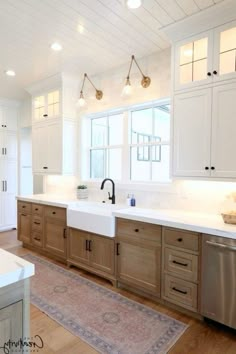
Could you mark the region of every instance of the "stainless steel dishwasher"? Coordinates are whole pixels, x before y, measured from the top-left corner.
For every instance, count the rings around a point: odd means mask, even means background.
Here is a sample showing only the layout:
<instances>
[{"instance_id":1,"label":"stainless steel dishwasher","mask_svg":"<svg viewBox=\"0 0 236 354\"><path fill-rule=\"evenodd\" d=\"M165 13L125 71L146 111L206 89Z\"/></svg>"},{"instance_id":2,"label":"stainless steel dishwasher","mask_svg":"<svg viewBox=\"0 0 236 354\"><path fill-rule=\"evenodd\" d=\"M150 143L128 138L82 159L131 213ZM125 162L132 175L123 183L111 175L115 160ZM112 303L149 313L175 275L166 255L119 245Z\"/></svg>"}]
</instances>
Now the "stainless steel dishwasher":
<instances>
[{"instance_id":1,"label":"stainless steel dishwasher","mask_svg":"<svg viewBox=\"0 0 236 354\"><path fill-rule=\"evenodd\" d=\"M202 281L201 312L203 316L212 319L235 329L236 329L236 239L231 239L208 235L203 235L202 262Z\"/></svg>"}]
</instances>

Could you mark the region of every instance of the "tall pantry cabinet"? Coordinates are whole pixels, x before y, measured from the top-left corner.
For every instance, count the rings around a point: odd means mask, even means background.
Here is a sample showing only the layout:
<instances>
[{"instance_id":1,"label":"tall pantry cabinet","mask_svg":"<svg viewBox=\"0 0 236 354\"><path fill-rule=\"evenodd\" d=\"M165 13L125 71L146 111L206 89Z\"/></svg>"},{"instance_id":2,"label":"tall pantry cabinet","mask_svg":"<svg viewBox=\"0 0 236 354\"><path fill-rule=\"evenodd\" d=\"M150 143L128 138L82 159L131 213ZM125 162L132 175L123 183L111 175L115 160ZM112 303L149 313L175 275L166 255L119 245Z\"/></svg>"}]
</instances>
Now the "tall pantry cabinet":
<instances>
[{"instance_id":1,"label":"tall pantry cabinet","mask_svg":"<svg viewBox=\"0 0 236 354\"><path fill-rule=\"evenodd\" d=\"M9 101L0 101L0 231L7 229L16 227L16 202L15 197L17 193L17 132L19 108L17 103Z\"/></svg>"}]
</instances>

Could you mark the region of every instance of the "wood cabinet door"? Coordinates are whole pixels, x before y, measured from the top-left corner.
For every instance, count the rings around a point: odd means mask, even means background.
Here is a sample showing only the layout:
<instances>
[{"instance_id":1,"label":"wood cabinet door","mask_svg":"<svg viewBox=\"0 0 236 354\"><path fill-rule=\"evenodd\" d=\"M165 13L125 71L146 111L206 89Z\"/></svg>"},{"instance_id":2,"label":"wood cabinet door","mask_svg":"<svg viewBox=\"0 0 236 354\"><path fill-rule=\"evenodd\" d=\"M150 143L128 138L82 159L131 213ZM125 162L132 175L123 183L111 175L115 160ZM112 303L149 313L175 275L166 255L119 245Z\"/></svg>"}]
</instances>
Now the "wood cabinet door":
<instances>
[{"instance_id":1,"label":"wood cabinet door","mask_svg":"<svg viewBox=\"0 0 236 354\"><path fill-rule=\"evenodd\" d=\"M31 243L31 216L30 214L18 213L18 239L23 242L27 243Z\"/></svg>"},{"instance_id":2,"label":"wood cabinet door","mask_svg":"<svg viewBox=\"0 0 236 354\"><path fill-rule=\"evenodd\" d=\"M66 225L64 221L59 219L49 217L45 217L44 226L44 248L49 251L53 254L58 255L62 257L66 257L66 236L67 238L66 231L67 233Z\"/></svg>"},{"instance_id":3,"label":"wood cabinet door","mask_svg":"<svg viewBox=\"0 0 236 354\"><path fill-rule=\"evenodd\" d=\"M117 276L119 280L132 286L132 285L146 291L154 294L160 296L161 255L161 246L159 245L148 244L147 242L142 244L126 241L118 241L117 248Z\"/></svg>"},{"instance_id":4,"label":"wood cabinet door","mask_svg":"<svg viewBox=\"0 0 236 354\"><path fill-rule=\"evenodd\" d=\"M89 248L90 252L90 265L96 269L103 271L110 274L114 274L114 249L115 247L114 240L109 238L102 237L94 235L91 235L90 240Z\"/></svg>"},{"instance_id":5,"label":"wood cabinet door","mask_svg":"<svg viewBox=\"0 0 236 354\"><path fill-rule=\"evenodd\" d=\"M88 248L89 234L86 232L79 230L71 228L70 228L69 232L68 241L68 260L79 264L79 263L83 263L88 264L89 262L89 252Z\"/></svg>"},{"instance_id":6,"label":"wood cabinet door","mask_svg":"<svg viewBox=\"0 0 236 354\"><path fill-rule=\"evenodd\" d=\"M173 176L180 176L185 177L192 176L197 177L210 176L210 149L211 127L211 111L212 93L211 89L204 89L176 95L174 99L173 124L173 170L172 172Z\"/></svg>"},{"instance_id":7,"label":"wood cabinet door","mask_svg":"<svg viewBox=\"0 0 236 354\"><path fill-rule=\"evenodd\" d=\"M14 342L18 342L22 337L23 339L23 304L22 300L1 309L0 310L0 324L1 342L1 346L2 346L10 340ZM16 348L11 348L7 347L9 350L9 354L18 353L23 353L23 349L20 349L20 347ZM0 354L6 353L7 352L2 349L0 349Z\"/></svg>"},{"instance_id":8,"label":"wood cabinet door","mask_svg":"<svg viewBox=\"0 0 236 354\"><path fill-rule=\"evenodd\" d=\"M214 177L227 177L236 178L236 161L235 157L236 145L236 105L236 83L231 83L229 84L220 85L213 88L212 129L211 163L211 166L215 169L211 170L211 175Z\"/></svg>"}]
</instances>

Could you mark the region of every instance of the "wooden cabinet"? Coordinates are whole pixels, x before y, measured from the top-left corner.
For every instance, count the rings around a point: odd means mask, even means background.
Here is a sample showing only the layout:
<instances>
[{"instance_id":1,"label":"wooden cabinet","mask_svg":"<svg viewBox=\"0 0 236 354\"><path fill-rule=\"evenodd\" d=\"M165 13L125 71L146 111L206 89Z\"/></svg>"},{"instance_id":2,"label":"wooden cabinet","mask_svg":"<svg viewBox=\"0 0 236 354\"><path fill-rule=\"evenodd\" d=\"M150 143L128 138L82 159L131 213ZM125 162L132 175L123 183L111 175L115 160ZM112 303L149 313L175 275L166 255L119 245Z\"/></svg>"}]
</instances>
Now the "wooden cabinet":
<instances>
[{"instance_id":1,"label":"wooden cabinet","mask_svg":"<svg viewBox=\"0 0 236 354\"><path fill-rule=\"evenodd\" d=\"M173 112L174 116L173 171L174 176L191 177L232 178L236 178L236 163L234 157L234 152L236 148L235 136L236 132L235 114L236 110L236 83L229 83L213 87L175 95L174 100L174 108Z\"/></svg>"},{"instance_id":2,"label":"wooden cabinet","mask_svg":"<svg viewBox=\"0 0 236 354\"><path fill-rule=\"evenodd\" d=\"M113 281L114 281L114 250L115 244L114 239L93 234L80 230L69 228L68 245L68 263L75 265L95 273Z\"/></svg>"},{"instance_id":3,"label":"wooden cabinet","mask_svg":"<svg viewBox=\"0 0 236 354\"><path fill-rule=\"evenodd\" d=\"M175 90L190 88L205 84L236 78L235 56L236 50L236 23L235 21L213 29L176 43L174 51L175 73L174 84Z\"/></svg>"},{"instance_id":4,"label":"wooden cabinet","mask_svg":"<svg viewBox=\"0 0 236 354\"><path fill-rule=\"evenodd\" d=\"M45 206L44 223L44 248L51 253L59 256L66 259L66 248L67 250L66 243L67 234L66 217L66 210L63 208Z\"/></svg>"},{"instance_id":5,"label":"wooden cabinet","mask_svg":"<svg viewBox=\"0 0 236 354\"><path fill-rule=\"evenodd\" d=\"M183 230L174 229L165 227L163 230L163 267L162 272L163 276L162 281L162 298L168 301L195 312L199 312L199 301L200 271L200 264L199 260L200 252L200 234Z\"/></svg>"},{"instance_id":6,"label":"wooden cabinet","mask_svg":"<svg viewBox=\"0 0 236 354\"><path fill-rule=\"evenodd\" d=\"M17 227L18 233L18 239L24 243L27 244L31 244L31 226L32 221L31 210L31 203L23 202L18 202L18 220L17 218L18 223Z\"/></svg>"},{"instance_id":7,"label":"wooden cabinet","mask_svg":"<svg viewBox=\"0 0 236 354\"><path fill-rule=\"evenodd\" d=\"M161 267L161 227L157 225L117 218L116 245L116 264L117 280L121 283L126 284L156 296L160 297Z\"/></svg>"}]
</instances>

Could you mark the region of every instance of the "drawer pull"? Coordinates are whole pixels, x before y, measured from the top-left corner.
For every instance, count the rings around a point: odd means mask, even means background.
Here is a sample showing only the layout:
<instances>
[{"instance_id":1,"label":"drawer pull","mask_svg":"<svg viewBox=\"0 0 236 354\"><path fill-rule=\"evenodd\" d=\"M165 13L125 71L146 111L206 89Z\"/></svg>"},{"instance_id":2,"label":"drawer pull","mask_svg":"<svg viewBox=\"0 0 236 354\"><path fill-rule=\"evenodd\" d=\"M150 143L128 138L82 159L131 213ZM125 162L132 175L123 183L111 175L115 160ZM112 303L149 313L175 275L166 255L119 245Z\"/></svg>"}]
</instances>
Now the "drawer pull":
<instances>
[{"instance_id":1,"label":"drawer pull","mask_svg":"<svg viewBox=\"0 0 236 354\"><path fill-rule=\"evenodd\" d=\"M38 208L35 208L35 211L38 211Z\"/></svg>"},{"instance_id":2,"label":"drawer pull","mask_svg":"<svg viewBox=\"0 0 236 354\"><path fill-rule=\"evenodd\" d=\"M139 232L139 229L134 229L135 232Z\"/></svg>"},{"instance_id":3,"label":"drawer pull","mask_svg":"<svg viewBox=\"0 0 236 354\"><path fill-rule=\"evenodd\" d=\"M20 214L25 217L28 215L24 214Z\"/></svg>"},{"instance_id":4,"label":"drawer pull","mask_svg":"<svg viewBox=\"0 0 236 354\"><path fill-rule=\"evenodd\" d=\"M177 287L172 287L172 291L173 290L182 294L186 295L187 293L187 291L183 291L176 288Z\"/></svg>"},{"instance_id":5,"label":"drawer pull","mask_svg":"<svg viewBox=\"0 0 236 354\"><path fill-rule=\"evenodd\" d=\"M27 206L23 205L22 208L25 208Z\"/></svg>"},{"instance_id":6,"label":"drawer pull","mask_svg":"<svg viewBox=\"0 0 236 354\"><path fill-rule=\"evenodd\" d=\"M57 213L54 211L51 213L54 215Z\"/></svg>"},{"instance_id":7,"label":"drawer pull","mask_svg":"<svg viewBox=\"0 0 236 354\"><path fill-rule=\"evenodd\" d=\"M40 241L40 238L34 237L34 240L39 241Z\"/></svg>"},{"instance_id":8,"label":"drawer pull","mask_svg":"<svg viewBox=\"0 0 236 354\"><path fill-rule=\"evenodd\" d=\"M178 242L182 242L184 240L182 238L178 238L177 240Z\"/></svg>"},{"instance_id":9,"label":"drawer pull","mask_svg":"<svg viewBox=\"0 0 236 354\"><path fill-rule=\"evenodd\" d=\"M186 267L187 265L188 267L188 264L179 262L174 260L173 261L172 263Z\"/></svg>"},{"instance_id":10,"label":"drawer pull","mask_svg":"<svg viewBox=\"0 0 236 354\"><path fill-rule=\"evenodd\" d=\"M119 247L120 243L117 243L116 246L116 255L119 256L120 255L119 251Z\"/></svg>"},{"instance_id":11,"label":"drawer pull","mask_svg":"<svg viewBox=\"0 0 236 354\"><path fill-rule=\"evenodd\" d=\"M66 239L67 237L66 228L64 228L63 234L63 238Z\"/></svg>"},{"instance_id":12,"label":"drawer pull","mask_svg":"<svg viewBox=\"0 0 236 354\"><path fill-rule=\"evenodd\" d=\"M88 240L86 240L85 243L85 250L88 251L89 250L88 247Z\"/></svg>"},{"instance_id":13,"label":"drawer pull","mask_svg":"<svg viewBox=\"0 0 236 354\"><path fill-rule=\"evenodd\" d=\"M88 242L88 251L91 252L92 252L91 245L92 241L90 239Z\"/></svg>"},{"instance_id":14,"label":"drawer pull","mask_svg":"<svg viewBox=\"0 0 236 354\"><path fill-rule=\"evenodd\" d=\"M42 224L39 222L34 222L34 224L38 225Z\"/></svg>"}]
</instances>

